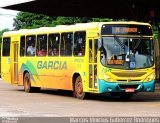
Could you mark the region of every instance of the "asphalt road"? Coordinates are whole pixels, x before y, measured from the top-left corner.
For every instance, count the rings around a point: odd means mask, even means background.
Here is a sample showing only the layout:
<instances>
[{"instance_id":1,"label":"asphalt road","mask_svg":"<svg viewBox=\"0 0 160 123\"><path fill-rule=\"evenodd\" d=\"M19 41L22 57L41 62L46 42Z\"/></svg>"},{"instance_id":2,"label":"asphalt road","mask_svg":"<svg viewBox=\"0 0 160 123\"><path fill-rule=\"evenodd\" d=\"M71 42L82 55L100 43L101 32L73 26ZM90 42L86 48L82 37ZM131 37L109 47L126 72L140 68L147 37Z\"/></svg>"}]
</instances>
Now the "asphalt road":
<instances>
[{"instance_id":1,"label":"asphalt road","mask_svg":"<svg viewBox=\"0 0 160 123\"><path fill-rule=\"evenodd\" d=\"M160 116L160 96L159 92L152 93L148 93L148 96L146 93L134 95L132 99L129 101L123 101L116 97L112 97L109 95L90 95L89 99L81 100L77 99L73 97L72 98L72 93L68 91L62 91L43 89L38 93L25 93L22 86L13 86L1 80L0 81L0 117L85 117L93 117L120 116L125 116L129 117L136 116L151 116L155 117Z\"/></svg>"}]
</instances>

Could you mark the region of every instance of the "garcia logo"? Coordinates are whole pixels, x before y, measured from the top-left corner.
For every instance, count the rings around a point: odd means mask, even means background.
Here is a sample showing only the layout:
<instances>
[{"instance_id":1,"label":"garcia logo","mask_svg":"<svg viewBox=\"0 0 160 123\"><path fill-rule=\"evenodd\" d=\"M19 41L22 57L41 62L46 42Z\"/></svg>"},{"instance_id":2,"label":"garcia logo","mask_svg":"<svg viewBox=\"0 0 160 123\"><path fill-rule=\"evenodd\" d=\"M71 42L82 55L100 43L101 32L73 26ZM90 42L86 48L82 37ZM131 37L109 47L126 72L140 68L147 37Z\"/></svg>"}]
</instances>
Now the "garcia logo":
<instances>
[{"instance_id":1,"label":"garcia logo","mask_svg":"<svg viewBox=\"0 0 160 123\"><path fill-rule=\"evenodd\" d=\"M66 61L47 61L49 62L45 61L44 62L42 61L38 61L37 65L37 69L48 69L61 70L67 70L67 65Z\"/></svg>"}]
</instances>

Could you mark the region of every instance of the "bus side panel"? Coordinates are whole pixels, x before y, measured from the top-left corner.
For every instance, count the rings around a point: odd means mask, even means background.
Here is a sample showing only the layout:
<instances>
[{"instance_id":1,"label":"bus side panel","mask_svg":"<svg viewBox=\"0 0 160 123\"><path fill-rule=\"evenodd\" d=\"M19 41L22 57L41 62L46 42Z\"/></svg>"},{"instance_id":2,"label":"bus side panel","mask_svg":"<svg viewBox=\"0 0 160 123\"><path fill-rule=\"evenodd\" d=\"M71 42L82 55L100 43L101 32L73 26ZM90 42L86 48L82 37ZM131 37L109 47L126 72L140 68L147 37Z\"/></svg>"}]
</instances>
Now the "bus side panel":
<instances>
[{"instance_id":1,"label":"bus side panel","mask_svg":"<svg viewBox=\"0 0 160 123\"><path fill-rule=\"evenodd\" d=\"M72 82L73 84L72 79L73 75L76 70L76 68L73 57L61 57L61 61L64 61L64 65L62 67L61 74L62 74L64 79L63 82L59 83L60 88L67 90L73 90L73 86Z\"/></svg>"},{"instance_id":2,"label":"bus side panel","mask_svg":"<svg viewBox=\"0 0 160 123\"><path fill-rule=\"evenodd\" d=\"M88 89L88 82L86 79L88 72L86 72L86 64L85 57L26 57L22 58L22 56L19 60L19 67L18 65L19 71L19 85L23 85L23 77L24 71L28 71L30 75L31 79L31 82L32 86L36 87L49 88L60 89L69 90L73 90L73 81L72 76L73 78L74 73L79 73L82 78L84 91L87 91Z\"/></svg>"},{"instance_id":3,"label":"bus side panel","mask_svg":"<svg viewBox=\"0 0 160 123\"><path fill-rule=\"evenodd\" d=\"M69 57L40 57L29 58L29 57L25 60L19 60L19 68L21 68L19 74L19 80L22 81L23 81L23 73L24 71L28 71L30 75L31 79L31 82L32 86L37 87L49 88L60 89L69 90L73 90L73 85L72 78L74 74L75 73L79 73L83 79L81 80L86 82L85 77L86 79L86 67L84 58L82 57L73 58Z\"/></svg>"},{"instance_id":4,"label":"bus side panel","mask_svg":"<svg viewBox=\"0 0 160 123\"><path fill-rule=\"evenodd\" d=\"M2 81L3 79L6 83L7 82L11 84L11 79L10 66L10 57L2 57L1 60L1 73Z\"/></svg>"},{"instance_id":5,"label":"bus side panel","mask_svg":"<svg viewBox=\"0 0 160 123\"><path fill-rule=\"evenodd\" d=\"M69 77L69 81L67 80L68 82L64 81L66 80L66 76L64 75L66 72L67 64L64 59L63 61L61 58L56 59L58 58L49 57L51 58L43 57L28 57L27 59L23 58L24 59L19 60L19 80L22 85L23 83L23 75L24 71L25 71L29 72L31 81L31 85L35 87L51 88L58 89L62 89L71 90L72 88L70 83L72 83L71 78L72 77ZM68 75L70 76L72 75Z\"/></svg>"},{"instance_id":6,"label":"bus side panel","mask_svg":"<svg viewBox=\"0 0 160 123\"><path fill-rule=\"evenodd\" d=\"M68 90L72 90L72 77L73 73L72 66L72 61L67 58L53 57L49 57L51 58L43 58L40 60L36 60L37 62L35 66L37 66L37 71L39 79L39 81L37 78L38 83L33 83L33 86L39 86L47 88L52 88Z\"/></svg>"},{"instance_id":7,"label":"bus side panel","mask_svg":"<svg viewBox=\"0 0 160 123\"><path fill-rule=\"evenodd\" d=\"M19 79L18 85L23 85L23 72L24 72L21 67L23 62L24 62L25 58L20 57L22 58L20 58L19 56L18 63L18 70L19 68L18 73L18 81Z\"/></svg>"},{"instance_id":8,"label":"bus side panel","mask_svg":"<svg viewBox=\"0 0 160 123\"><path fill-rule=\"evenodd\" d=\"M19 79L18 85L23 85L23 75L25 70L26 69L21 66L25 66L22 64L26 63L26 57L19 57L18 62L18 81Z\"/></svg>"},{"instance_id":9,"label":"bus side panel","mask_svg":"<svg viewBox=\"0 0 160 123\"><path fill-rule=\"evenodd\" d=\"M20 74L19 72L18 79L19 80L18 85L22 86L23 84L23 73L21 72Z\"/></svg>"},{"instance_id":10,"label":"bus side panel","mask_svg":"<svg viewBox=\"0 0 160 123\"><path fill-rule=\"evenodd\" d=\"M35 61L36 62L32 62L31 60L32 64L34 64L35 68L35 75L33 72L33 78L34 78L32 82L32 85L35 86L47 88L62 89L59 87L59 83L62 82L63 82L64 79L59 69L60 60L57 60L57 58L51 58L43 57L39 58L37 57Z\"/></svg>"}]
</instances>

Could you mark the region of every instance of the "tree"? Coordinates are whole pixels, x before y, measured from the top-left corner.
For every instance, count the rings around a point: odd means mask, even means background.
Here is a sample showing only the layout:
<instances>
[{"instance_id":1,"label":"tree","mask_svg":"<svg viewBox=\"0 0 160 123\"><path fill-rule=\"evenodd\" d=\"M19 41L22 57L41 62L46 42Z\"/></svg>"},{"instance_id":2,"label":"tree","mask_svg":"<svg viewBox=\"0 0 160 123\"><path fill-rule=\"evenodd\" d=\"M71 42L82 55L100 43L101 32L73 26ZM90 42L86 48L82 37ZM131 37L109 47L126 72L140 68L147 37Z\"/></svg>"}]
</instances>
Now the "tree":
<instances>
[{"instance_id":1,"label":"tree","mask_svg":"<svg viewBox=\"0 0 160 123\"><path fill-rule=\"evenodd\" d=\"M60 16L56 18L57 19L52 21L52 26L61 25L69 25L77 23L82 23L91 22L92 20L92 18L86 17L81 18L77 17L66 17Z\"/></svg>"},{"instance_id":2,"label":"tree","mask_svg":"<svg viewBox=\"0 0 160 123\"><path fill-rule=\"evenodd\" d=\"M39 14L30 13L26 12L19 12L16 17L15 19L14 17L14 21L13 25L15 30L23 29L25 28L29 29L41 27L46 26L51 26L52 22L52 21L56 19L56 17L50 17L45 15Z\"/></svg>"},{"instance_id":3,"label":"tree","mask_svg":"<svg viewBox=\"0 0 160 123\"><path fill-rule=\"evenodd\" d=\"M0 30L0 45L1 47L2 37L3 33L9 31L9 29L7 27L5 30L4 28L1 32Z\"/></svg>"},{"instance_id":4,"label":"tree","mask_svg":"<svg viewBox=\"0 0 160 123\"><path fill-rule=\"evenodd\" d=\"M14 21L13 25L15 30L24 29L24 28L29 29L41 27L45 26L50 27L50 26L63 25L63 24L68 25L76 23L80 23L89 22L93 20L91 18L83 17L85 18L73 17L61 17L63 16L56 17L52 17L40 14L37 14L25 12L19 12L16 17L15 19L14 17Z\"/></svg>"},{"instance_id":5,"label":"tree","mask_svg":"<svg viewBox=\"0 0 160 123\"><path fill-rule=\"evenodd\" d=\"M78 23L94 22L105 21L112 21L112 19L104 18L97 18L81 17L82 18L78 17L66 17L60 16L56 17L52 17L40 14L36 14L25 12L19 12L16 17L15 19L14 17L14 22L13 27L14 25L15 30L24 29L24 28L29 29L41 27L47 26L48 27L59 25L68 25Z\"/></svg>"}]
</instances>

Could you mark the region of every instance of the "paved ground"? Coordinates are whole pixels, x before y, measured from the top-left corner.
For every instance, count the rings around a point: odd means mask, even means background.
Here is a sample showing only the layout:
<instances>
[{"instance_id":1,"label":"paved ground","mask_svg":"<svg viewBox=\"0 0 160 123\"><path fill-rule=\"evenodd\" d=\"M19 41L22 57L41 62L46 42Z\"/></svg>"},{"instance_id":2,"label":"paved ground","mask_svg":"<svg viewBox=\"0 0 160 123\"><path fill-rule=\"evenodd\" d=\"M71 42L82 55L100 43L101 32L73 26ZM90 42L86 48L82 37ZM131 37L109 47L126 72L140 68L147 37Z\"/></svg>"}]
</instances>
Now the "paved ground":
<instances>
[{"instance_id":1,"label":"paved ground","mask_svg":"<svg viewBox=\"0 0 160 123\"><path fill-rule=\"evenodd\" d=\"M100 117L107 116L160 116L160 93L159 88L157 89L155 93L148 93L148 96L146 93L134 95L132 99L129 101L123 101L118 98L109 96L110 95L91 95L88 99L84 100L82 100L76 99L72 97L72 93L67 91L46 90L44 89L39 92L41 93L26 93L23 91L23 87L21 87L13 86L1 80L0 81L0 117L12 117L10 116L19 117L54 117L73 116L78 117L83 116L102 116Z\"/></svg>"}]
</instances>

